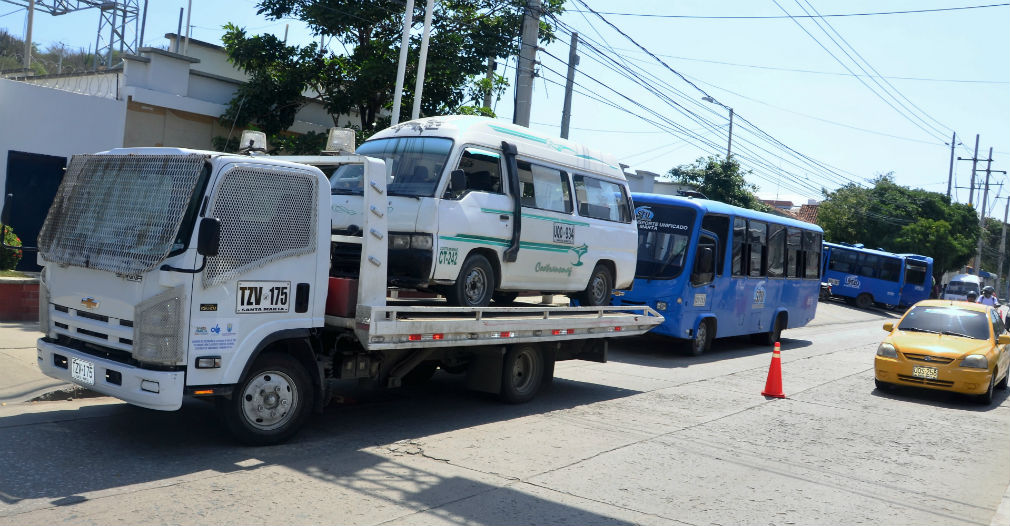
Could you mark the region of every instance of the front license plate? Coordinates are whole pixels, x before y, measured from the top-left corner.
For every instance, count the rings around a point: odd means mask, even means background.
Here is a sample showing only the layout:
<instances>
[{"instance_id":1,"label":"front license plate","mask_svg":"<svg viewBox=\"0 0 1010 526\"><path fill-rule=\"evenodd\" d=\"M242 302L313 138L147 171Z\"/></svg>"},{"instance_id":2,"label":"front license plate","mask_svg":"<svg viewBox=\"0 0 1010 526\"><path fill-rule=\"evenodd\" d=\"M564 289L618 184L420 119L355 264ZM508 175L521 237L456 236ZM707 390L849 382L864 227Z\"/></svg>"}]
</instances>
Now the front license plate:
<instances>
[{"instance_id":1,"label":"front license plate","mask_svg":"<svg viewBox=\"0 0 1010 526\"><path fill-rule=\"evenodd\" d=\"M87 361L71 357L71 374L73 379L89 385L94 385L94 363Z\"/></svg>"},{"instance_id":2,"label":"front license plate","mask_svg":"<svg viewBox=\"0 0 1010 526\"><path fill-rule=\"evenodd\" d=\"M938 369L930 367L918 366L913 366L913 376L920 378L929 379L938 379Z\"/></svg>"}]
</instances>

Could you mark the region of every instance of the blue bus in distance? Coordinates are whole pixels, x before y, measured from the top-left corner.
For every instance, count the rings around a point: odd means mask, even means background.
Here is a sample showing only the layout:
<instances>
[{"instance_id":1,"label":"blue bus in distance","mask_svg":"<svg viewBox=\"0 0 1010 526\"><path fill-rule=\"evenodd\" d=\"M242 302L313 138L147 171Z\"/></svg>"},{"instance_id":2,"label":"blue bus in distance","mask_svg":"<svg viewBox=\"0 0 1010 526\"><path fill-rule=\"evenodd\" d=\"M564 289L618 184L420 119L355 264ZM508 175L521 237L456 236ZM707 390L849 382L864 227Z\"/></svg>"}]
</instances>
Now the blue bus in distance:
<instances>
[{"instance_id":1,"label":"blue bus in distance","mask_svg":"<svg viewBox=\"0 0 1010 526\"><path fill-rule=\"evenodd\" d=\"M877 249L869 249L860 244L830 243L826 241L823 245L823 279L831 284L832 295L844 298L850 303L864 309L880 304L890 307L899 306L906 307L930 296L933 261L931 257L914 254L899 254Z\"/></svg>"},{"instance_id":2,"label":"blue bus in distance","mask_svg":"<svg viewBox=\"0 0 1010 526\"><path fill-rule=\"evenodd\" d=\"M817 225L709 200L641 193L633 193L639 240L638 258L632 290L615 292L613 305L648 305L660 312L666 320L651 332L690 342L690 352L696 356L708 350L714 338L750 334L762 343L770 345L778 340L783 329L803 326L813 319L818 301L822 230Z\"/></svg>"}]
</instances>

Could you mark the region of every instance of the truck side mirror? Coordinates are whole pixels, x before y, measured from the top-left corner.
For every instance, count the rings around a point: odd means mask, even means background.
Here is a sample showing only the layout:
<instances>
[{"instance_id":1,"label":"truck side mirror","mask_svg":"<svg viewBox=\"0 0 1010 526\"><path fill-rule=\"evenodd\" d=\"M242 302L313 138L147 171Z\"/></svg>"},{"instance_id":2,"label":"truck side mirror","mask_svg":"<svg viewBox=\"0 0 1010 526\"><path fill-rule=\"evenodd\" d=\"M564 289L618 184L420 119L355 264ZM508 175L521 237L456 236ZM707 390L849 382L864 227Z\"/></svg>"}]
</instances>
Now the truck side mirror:
<instances>
[{"instance_id":1,"label":"truck side mirror","mask_svg":"<svg viewBox=\"0 0 1010 526\"><path fill-rule=\"evenodd\" d=\"M201 219L198 237L197 252L206 257L212 257L217 255L219 249L221 224L219 218L206 217Z\"/></svg>"},{"instance_id":2,"label":"truck side mirror","mask_svg":"<svg viewBox=\"0 0 1010 526\"><path fill-rule=\"evenodd\" d=\"M464 171L460 169L457 169L450 172L449 190L452 195L458 195L464 191L466 187L466 175Z\"/></svg>"}]
</instances>

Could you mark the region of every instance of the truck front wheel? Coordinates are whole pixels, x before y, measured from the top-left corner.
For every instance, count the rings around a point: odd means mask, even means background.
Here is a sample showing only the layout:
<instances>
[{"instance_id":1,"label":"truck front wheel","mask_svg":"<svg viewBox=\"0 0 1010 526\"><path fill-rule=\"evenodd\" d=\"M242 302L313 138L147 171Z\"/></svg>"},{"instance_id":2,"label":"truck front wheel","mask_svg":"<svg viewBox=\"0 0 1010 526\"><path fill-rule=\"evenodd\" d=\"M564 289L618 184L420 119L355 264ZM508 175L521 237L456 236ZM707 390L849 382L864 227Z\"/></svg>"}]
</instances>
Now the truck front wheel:
<instances>
[{"instance_id":1,"label":"truck front wheel","mask_svg":"<svg viewBox=\"0 0 1010 526\"><path fill-rule=\"evenodd\" d=\"M295 434L308 417L312 402L313 394L310 381L305 369L298 360L288 354L266 353L258 357L246 377L236 386L231 399L222 399L220 409L231 432L244 444L256 446L277 444L285 441Z\"/></svg>"}]
</instances>

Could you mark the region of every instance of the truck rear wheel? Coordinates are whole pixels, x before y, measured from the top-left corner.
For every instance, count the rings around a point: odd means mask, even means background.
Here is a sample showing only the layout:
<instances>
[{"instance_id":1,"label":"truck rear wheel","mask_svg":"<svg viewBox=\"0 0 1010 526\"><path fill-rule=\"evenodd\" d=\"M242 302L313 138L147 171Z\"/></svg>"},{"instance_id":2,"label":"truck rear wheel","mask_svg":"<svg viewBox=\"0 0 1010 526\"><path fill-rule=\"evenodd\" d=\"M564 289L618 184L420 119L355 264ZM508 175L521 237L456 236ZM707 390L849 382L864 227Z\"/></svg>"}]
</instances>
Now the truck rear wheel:
<instances>
[{"instance_id":1,"label":"truck rear wheel","mask_svg":"<svg viewBox=\"0 0 1010 526\"><path fill-rule=\"evenodd\" d=\"M305 369L298 360L288 354L268 353L259 356L246 376L236 387L231 399L221 399L220 409L227 425L236 438L247 445L260 446L281 443L292 437L307 419L312 403L313 394L310 381Z\"/></svg>"},{"instance_id":2,"label":"truck rear wheel","mask_svg":"<svg viewBox=\"0 0 1010 526\"><path fill-rule=\"evenodd\" d=\"M503 358L501 386L499 397L505 402L517 404L529 401L537 394L543 382L544 376L546 371L543 354L537 346L528 344L524 344L510 347Z\"/></svg>"}]
</instances>

